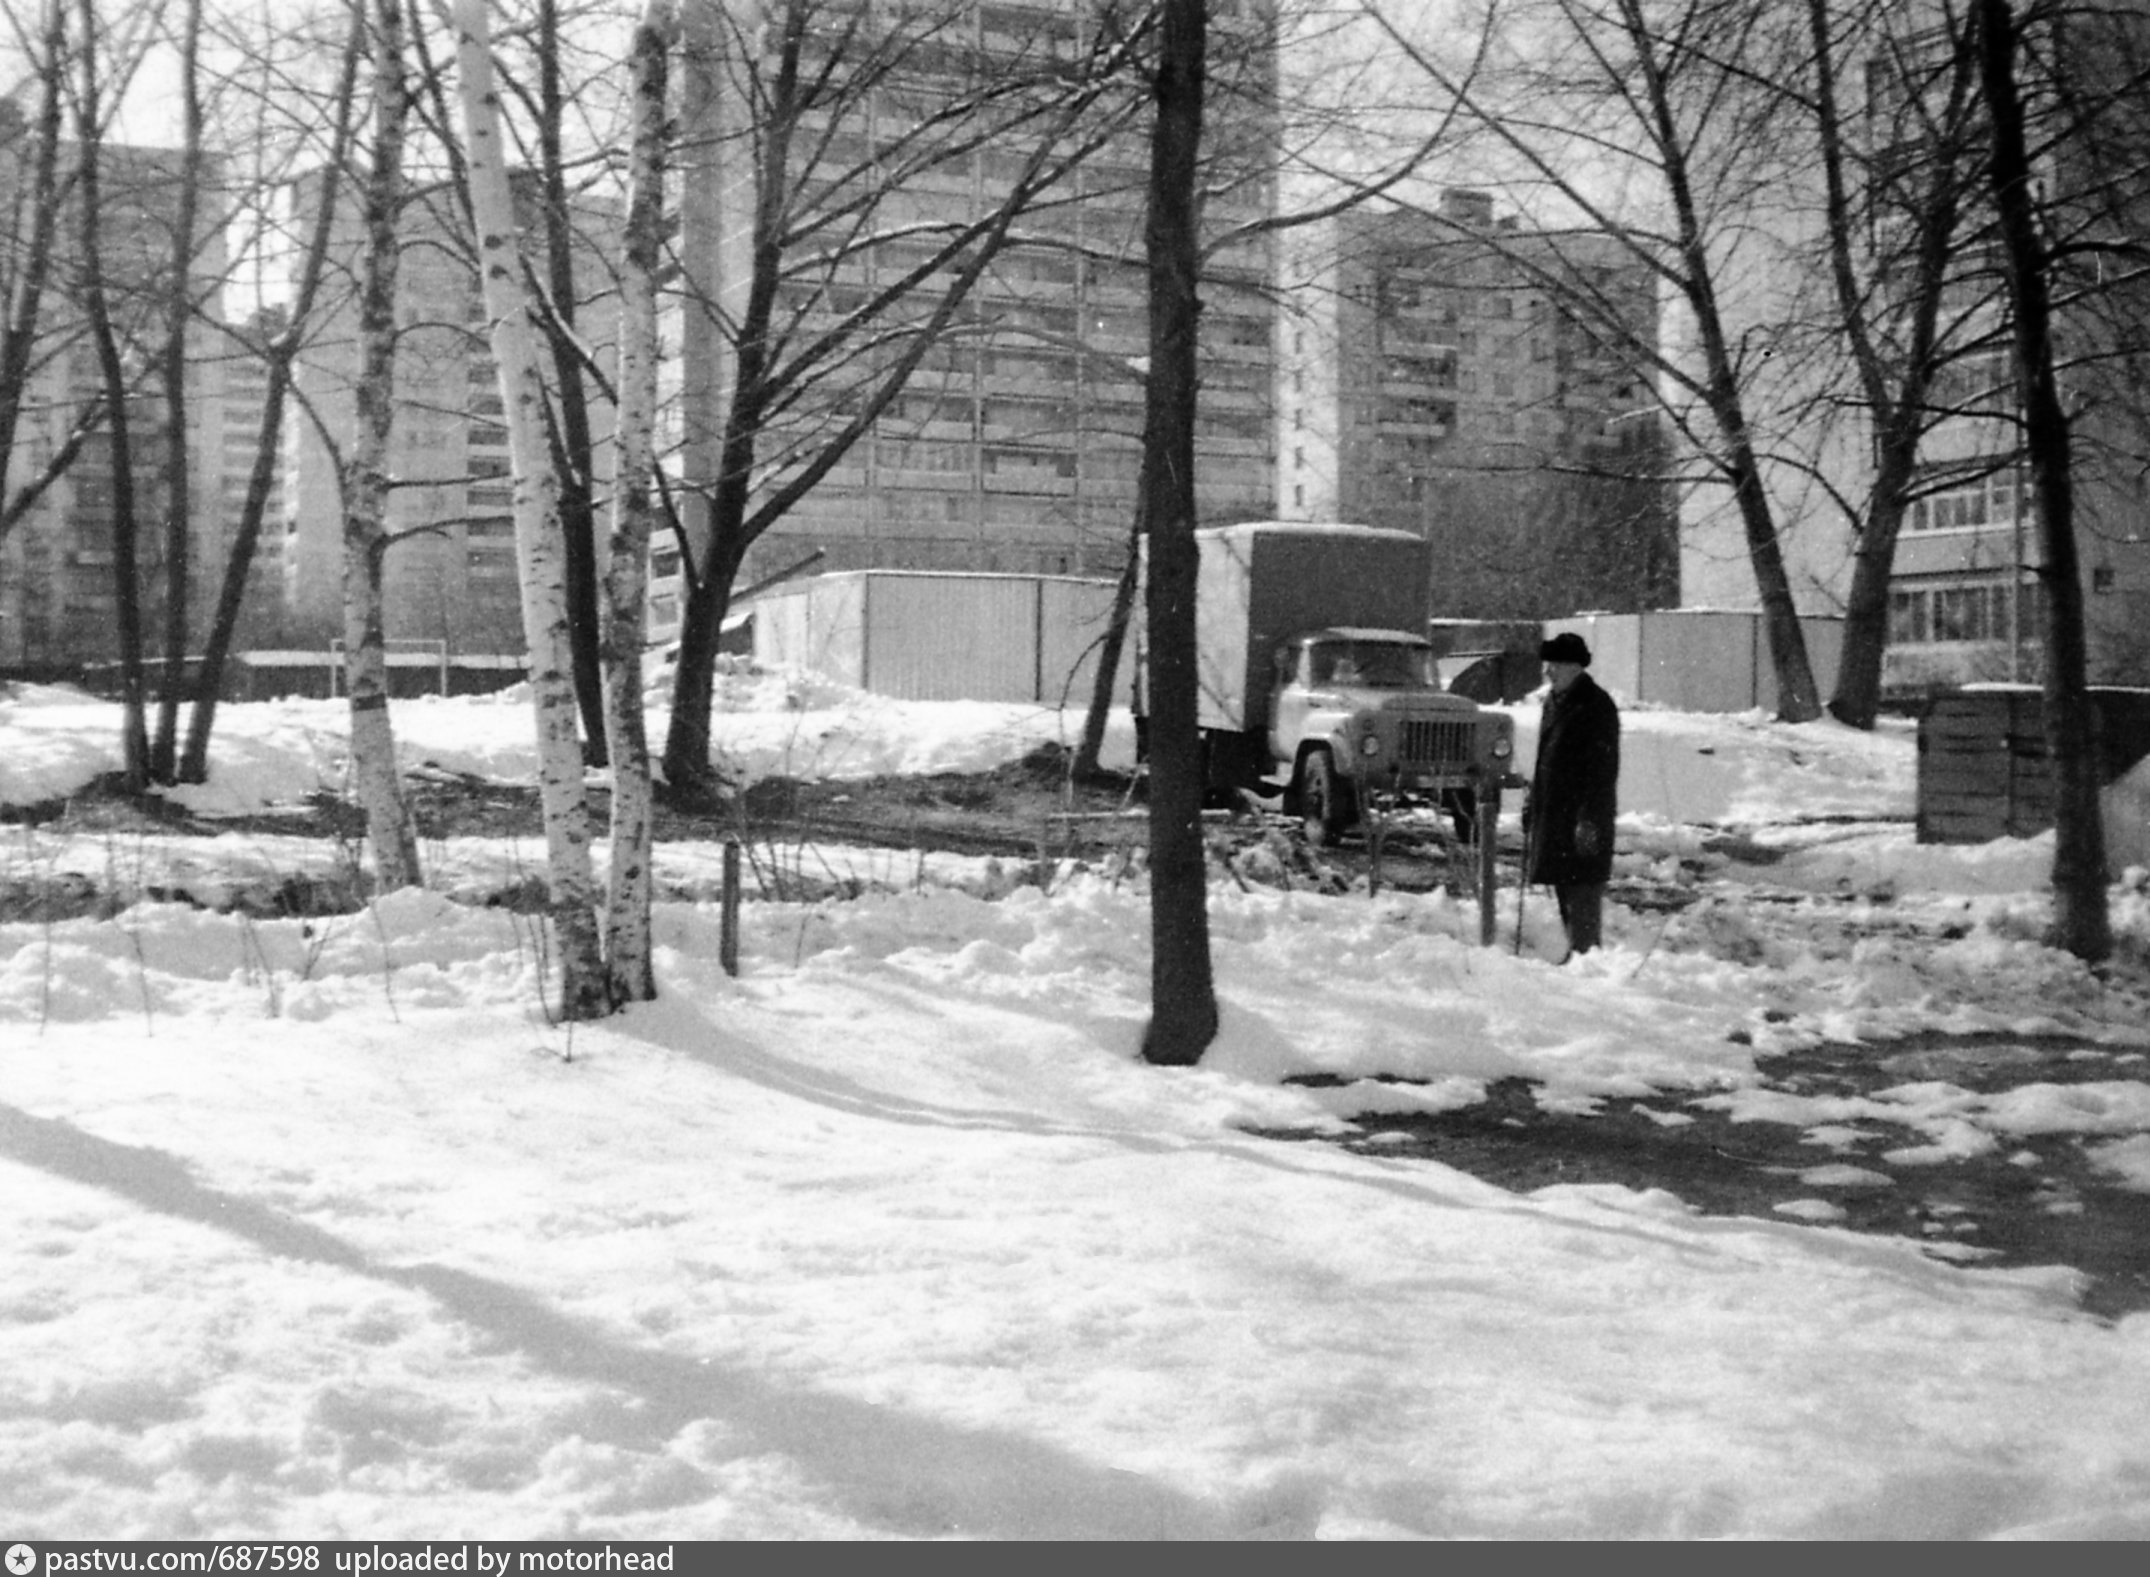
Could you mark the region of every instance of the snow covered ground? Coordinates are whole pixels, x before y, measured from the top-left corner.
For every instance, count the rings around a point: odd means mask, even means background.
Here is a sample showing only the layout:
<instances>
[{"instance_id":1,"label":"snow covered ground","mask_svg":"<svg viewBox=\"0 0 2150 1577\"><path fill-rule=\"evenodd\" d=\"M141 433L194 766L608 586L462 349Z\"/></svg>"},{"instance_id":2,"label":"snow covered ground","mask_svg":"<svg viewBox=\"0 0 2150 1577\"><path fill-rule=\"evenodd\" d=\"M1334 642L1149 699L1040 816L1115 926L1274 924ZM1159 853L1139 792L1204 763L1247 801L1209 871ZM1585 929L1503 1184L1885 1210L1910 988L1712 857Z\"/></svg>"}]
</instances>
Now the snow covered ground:
<instances>
[{"instance_id":1,"label":"snow covered ground","mask_svg":"<svg viewBox=\"0 0 2150 1577\"><path fill-rule=\"evenodd\" d=\"M2069 1032L2110 1055L2114 1078L1983 1098L1944 1083L1908 1083L1877 1098L1939 1157L2056 1129L2081 1134L2121 1185L2150 1189L2150 1087L2143 1082L2150 881L2133 871L2113 893L2124 956L2108 981L2040 945L2048 840L1949 850L1912 842L1913 737L1630 710L1623 787L1622 872L1701 882L1702 899L1672 918L1612 908L1604 951L1554 968L1556 922L1533 895L1522 944L1477 948L1475 907L1436 895L1334 895L1219 879L1211 901L1224 1033L1198 1069L1143 1066L1148 914L1141 875L1062 869L1046 888L988 862L828 849L809 857L878 885L852 901L748 904L740 977L720 971L713 903L661 906L660 1000L593 1026L545 1021L541 938L526 918L453 900L542 861L536 842L433 844L428 888L310 923L217 910L234 885L339 859L304 839L0 834L6 882L186 891L211 907L143 900L109 918L0 924L0 1519L10 1537L1937 1537L2150 1535L2150 1316L2102 1323L2075 1309L2067 1270L1989 1271L1828 1225L1831 1166L1859 1161L1858 1109L1762 1091L1757 1053L1930 1029ZM1516 1197L1434 1164L1255 1139L1249 1127L1316 1128L1390 1104L1462 1104L1511 1073L1542 1081L1550 1102L1646 1095L1673 1121L1697 1098L1810 1130L1818 1165L1774 1220L1704 1218L1665 1192L1567 1186ZM735 772L846 775L986 766L1074 728L1030 707L902 704L743 674L728 682L718 746ZM342 781L341 709L295 701L226 707L203 811L260 809ZM20 689L0 700L0 801L51 800L114 764L115 712L65 692ZM528 709L511 699L399 703L394 718L412 767L528 778ZM659 862L674 890L697 891L717 851L668 846ZM1725 841L1782 857L1735 864Z\"/></svg>"}]
</instances>

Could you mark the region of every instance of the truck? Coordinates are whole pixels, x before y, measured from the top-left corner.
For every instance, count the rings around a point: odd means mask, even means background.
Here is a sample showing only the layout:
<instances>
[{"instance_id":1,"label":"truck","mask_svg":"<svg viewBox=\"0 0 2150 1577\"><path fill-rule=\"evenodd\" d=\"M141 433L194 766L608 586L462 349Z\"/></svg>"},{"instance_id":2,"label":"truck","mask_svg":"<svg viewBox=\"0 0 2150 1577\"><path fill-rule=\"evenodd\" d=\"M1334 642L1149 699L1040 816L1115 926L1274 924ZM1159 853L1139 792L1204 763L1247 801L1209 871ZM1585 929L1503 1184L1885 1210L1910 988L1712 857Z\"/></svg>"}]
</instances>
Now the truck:
<instances>
[{"instance_id":1,"label":"truck","mask_svg":"<svg viewBox=\"0 0 2150 1577\"><path fill-rule=\"evenodd\" d=\"M1345 524L1251 522L1196 530L1199 558L1196 597L1198 710L1209 788L1214 794L1278 797L1315 845L1332 842L1356 825L1369 802L1436 804L1452 818L1459 836L1490 853L1491 837L1477 838L1481 812L1497 825L1499 791L1513 780L1513 721L1443 688L1426 628L1430 575L1428 544L1409 531ZM1137 645L1137 742L1145 741L1145 656Z\"/></svg>"}]
</instances>

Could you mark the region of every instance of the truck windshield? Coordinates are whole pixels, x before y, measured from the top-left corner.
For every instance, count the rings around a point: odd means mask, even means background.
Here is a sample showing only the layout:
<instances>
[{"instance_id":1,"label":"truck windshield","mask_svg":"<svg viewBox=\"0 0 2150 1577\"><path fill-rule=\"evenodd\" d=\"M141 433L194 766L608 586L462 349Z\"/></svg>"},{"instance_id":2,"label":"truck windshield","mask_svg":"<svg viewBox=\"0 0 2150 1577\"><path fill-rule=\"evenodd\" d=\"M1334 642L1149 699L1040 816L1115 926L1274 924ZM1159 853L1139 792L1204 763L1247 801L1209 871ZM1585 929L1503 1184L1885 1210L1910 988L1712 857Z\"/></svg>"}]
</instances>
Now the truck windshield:
<instances>
[{"instance_id":1,"label":"truck windshield","mask_svg":"<svg viewBox=\"0 0 2150 1577\"><path fill-rule=\"evenodd\" d=\"M1323 641L1311 647L1311 679L1315 684L1346 684L1376 687L1441 687L1430 648L1399 642L1365 641Z\"/></svg>"}]
</instances>

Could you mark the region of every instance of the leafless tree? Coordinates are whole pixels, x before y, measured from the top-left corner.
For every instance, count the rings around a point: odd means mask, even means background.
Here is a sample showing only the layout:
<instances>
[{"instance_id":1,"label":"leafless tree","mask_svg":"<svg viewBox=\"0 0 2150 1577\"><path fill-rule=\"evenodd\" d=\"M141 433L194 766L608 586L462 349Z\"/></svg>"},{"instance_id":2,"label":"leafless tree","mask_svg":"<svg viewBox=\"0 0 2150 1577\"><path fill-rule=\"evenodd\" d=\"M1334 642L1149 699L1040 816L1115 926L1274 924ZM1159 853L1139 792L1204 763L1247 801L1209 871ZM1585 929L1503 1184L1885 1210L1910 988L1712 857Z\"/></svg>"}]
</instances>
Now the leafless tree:
<instances>
[{"instance_id":1,"label":"leafless tree","mask_svg":"<svg viewBox=\"0 0 2150 1577\"><path fill-rule=\"evenodd\" d=\"M103 28L93 0L81 0L76 118L80 171L78 206L82 301L103 387L111 465L112 569L119 658L123 776L130 791L143 792L150 782L142 617L138 563L139 523L129 379L111 303L105 259L104 132Z\"/></svg>"},{"instance_id":2,"label":"leafless tree","mask_svg":"<svg viewBox=\"0 0 2150 1577\"><path fill-rule=\"evenodd\" d=\"M62 215L78 180L78 167L65 155L66 117L71 95L69 0L46 0L36 32L19 34L14 43L36 85L35 114L25 122L8 122L0 151L23 175L12 185L8 232L17 242L5 258L5 322L0 324L0 479L8 479L10 490L0 497L0 543L4 541L70 467L105 415L102 391L76 405L45 461L16 485L15 462L33 382L68 334L49 321L55 258L62 241Z\"/></svg>"},{"instance_id":3,"label":"leafless tree","mask_svg":"<svg viewBox=\"0 0 2150 1577\"><path fill-rule=\"evenodd\" d=\"M149 772L158 781L172 782L176 765L178 723L190 637L189 620L195 525L189 413L190 345L197 319L198 248L206 161L201 70L202 0L184 0L177 44L181 104L182 138L169 270L165 283L164 330L160 356L165 414L164 477L165 643L157 726L149 748Z\"/></svg>"},{"instance_id":4,"label":"leafless tree","mask_svg":"<svg viewBox=\"0 0 2150 1577\"><path fill-rule=\"evenodd\" d=\"M1140 505L1147 532L1146 634L1151 776L1149 807L1152 946L1151 1014L1142 1053L1152 1063L1183 1066L1197 1062L1215 1035L1218 1021L1207 917L1207 857L1200 817L1204 773L1197 716L1195 446L1198 236L1195 193L1203 122L1208 22L1206 0L1164 0L1152 90L1155 107L1146 242L1149 272L1149 358Z\"/></svg>"},{"instance_id":5,"label":"leafless tree","mask_svg":"<svg viewBox=\"0 0 2150 1577\"><path fill-rule=\"evenodd\" d=\"M460 94L464 112L465 152L484 302L503 400L514 473L513 504L531 687L538 736L539 786L547 843L550 916L560 944L560 1016L568 1021L601 1017L612 1008L597 920L567 597L567 549L557 479L546 438L546 392L539 364L538 337L526 289L492 58L488 0L454 0Z\"/></svg>"},{"instance_id":6,"label":"leafless tree","mask_svg":"<svg viewBox=\"0 0 2150 1577\"><path fill-rule=\"evenodd\" d=\"M962 314L989 267L1011 246L1054 242L1025 234L1024 219L1054 201L1084 157L1108 144L1137 108L1125 65L1148 20L1141 12L1097 30L1077 54L1051 51L977 70L946 34L962 5L885 12L837 0L771 0L749 32L710 0L685 7L681 166L684 203L736 200L744 239L719 271L713 253L682 258L690 352L683 424L687 435L686 599L663 774L674 791L690 792L711 782L710 721L718 634L748 548L834 468L900 396L928 357L964 324ZM903 211L903 193L919 179L985 155L1015 168L976 210L953 217ZM910 248L916 260L870 287L850 282L861 259L892 244ZM909 104L917 113L874 142L866 115L874 102Z\"/></svg>"},{"instance_id":7,"label":"leafless tree","mask_svg":"<svg viewBox=\"0 0 2150 1577\"><path fill-rule=\"evenodd\" d=\"M405 152L411 98L402 0L361 0L370 22L370 100L373 137L359 187L364 236L358 318L360 365L356 387L356 428L343 461L343 623L353 776L373 847L377 885L382 892L419 883L421 868L415 832L403 793L389 704L382 594L382 560L387 548L388 448L395 415L396 309Z\"/></svg>"},{"instance_id":8,"label":"leafless tree","mask_svg":"<svg viewBox=\"0 0 2150 1577\"><path fill-rule=\"evenodd\" d=\"M609 755L613 773L605 942L610 992L616 1004L655 997L651 934L652 773L644 720L642 652L645 644L647 561L656 509L658 377L658 280L663 263L665 167L670 53L678 34L677 0L647 0L629 51L632 107L627 198L621 234L619 381L608 552L603 563L602 659Z\"/></svg>"},{"instance_id":9,"label":"leafless tree","mask_svg":"<svg viewBox=\"0 0 2150 1577\"><path fill-rule=\"evenodd\" d=\"M1255 32L1209 36L1203 93L1224 113L1207 113L1197 177L1198 280L1205 291L1257 291L1280 313L1294 306L1288 289L1236 277L1227 261L1249 245L1331 222L1353 210L1392 201L1456 135L1453 108L1410 107L1410 130L1399 137L1369 137L1361 124L1368 113L1369 40L1324 6L1290 3L1261 9L1250 19ZM1076 779L1096 778L1138 586L1140 547L1146 528L1139 503L1129 533L1127 556L1102 634L1084 726L1069 770ZM1259 218L1234 217L1232 205L1215 201L1252 182L1267 186L1278 195L1259 204ZM1287 47L1317 61L1285 83L1275 61ZM1464 68L1465 81L1474 79L1481 59Z\"/></svg>"},{"instance_id":10,"label":"leafless tree","mask_svg":"<svg viewBox=\"0 0 2150 1577\"><path fill-rule=\"evenodd\" d=\"M236 354L260 359L267 372L264 400L242 502L195 677L187 738L176 770L180 782L204 782L208 774L208 752L226 665L236 636L282 454L295 364L315 320L315 306L323 288L347 160L351 152L360 65L365 57L368 35L363 6L351 6L334 83L321 109L329 128L327 150L316 188L316 200L288 303L242 326L224 325L237 341Z\"/></svg>"},{"instance_id":11,"label":"leafless tree","mask_svg":"<svg viewBox=\"0 0 2150 1577\"><path fill-rule=\"evenodd\" d=\"M1980 148L1973 70L1954 6L1939 7L1939 31L1908 38L1897 26L1901 8L1809 0L1812 81L1797 81L1818 146L1824 183L1826 263L1836 310L1826 328L1840 337L1872 437L1873 460L1865 499L1850 509L1857 531L1837 679L1828 709L1841 722L1870 729L1879 715L1896 547L1928 435L1946 412L1937 408L1936 389L1949 363L1981 340L1979 308L1988 292L1966 278L1956 261L1977 177ZM1852 134L1859 112L1848 104L1839 79L1848 64L1861 63L1885 90L1868 93L1867 136Z\"/></svg>"},{"instance_id":12,"label":"leafless tree","mask_svg":"<svg viewBox=\"0 0 2150 1577\"><path fill-rule=\"evenodd\" d=\"M1785 343L1771 331L1749 332L1736 315L1726 284L1741 239L1767 229L1787 159L1773 94L1757 88L1756 74L1798 56L1796 16L1747 0L1685 0L1665 6L1638 0L1544 0L1491 11L1484 25L1510 28L1503 66L1475 85L1417 30L1376 5L1369 8L1407 59L1468 118L1481 140L1530 188L1593 231L1619 240L1677 302L1693 332L1690 349L1635 344L1656 369L1658 394L1714 485L1731 496L1752 568L1777 685L1779 717L1804 722L1822 714L1767 477L1768 430L1757 421L1755 382ZM1632 325L1608 314L1601 325L1610 333L1632 333Z\"/></svg>"},{"instance_id":13,"label":"leafless tree","mask_svg":"<svg viewBox=\"0 0 2150 1577\"><path fill-rule=\"evenodd\" d=\"M2043 708L2049 760L2055 788L2054 943L2087 961L2102 961L2112 950L2094 718L2085 680L2086 642L2076 531L2074 473L2070 425L2057 382L2052 295L2055 260L2040 223L2019 73L2022 34L2010 0L1974 0L1973 15L1981 91L1991 120L1990 182L2006 263L2028 462L2038 510L2045 645Z\"/></svg>"}]
</instances>

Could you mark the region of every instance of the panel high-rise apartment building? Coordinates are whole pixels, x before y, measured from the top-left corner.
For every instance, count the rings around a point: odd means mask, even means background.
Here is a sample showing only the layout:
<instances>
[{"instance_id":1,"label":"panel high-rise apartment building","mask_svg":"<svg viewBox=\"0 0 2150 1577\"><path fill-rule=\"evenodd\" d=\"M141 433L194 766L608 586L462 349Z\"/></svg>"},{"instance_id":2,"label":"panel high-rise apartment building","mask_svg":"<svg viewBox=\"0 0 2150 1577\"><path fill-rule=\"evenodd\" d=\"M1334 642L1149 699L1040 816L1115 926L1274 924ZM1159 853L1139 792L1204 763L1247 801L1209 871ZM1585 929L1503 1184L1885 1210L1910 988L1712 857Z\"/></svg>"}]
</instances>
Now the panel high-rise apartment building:
<instances>
[{"instance_id":1,"label":"panel high-rise apartment building","mask_svg":"<svg viewBox=\"0 0 2150 1577\"><path fill-rule=\"evenodd\" d=\"M1140 112L1015 225L1020 240L1001 253L903 391L836 468L757 541L737 578L741 589L817 554L816 567L1112 574L1124 562L1135 505L1147 346L1146 218L1149 116ZM686 286L669 326L683 479L690 490L716 476L715 433L731 389L737 347L718 319L738 320L748 276L756 128L743 120L744 82L769 62L740 60L743 38L769 49L777 0L726 0L687 77L681 231ZM989 76L1085 57L1108 13L1092 0L954 0L911 10L931 17L878 84L808 117L794 140L794 159L809 160L802 182L880 179L941 107ZM1215 249L1204 263L1197 479L1199 505L1206 521L1258 518L1274 511L1271 416L1275 361L1269 241L1258 236ZM806 241L779 312L801 311L796 333L813 333L926 261L946 228L990 212L1020 173L1030 146L1016 130L886 184L871 244ZM787 444L815 442L814 426L842 419L844 401L808 399L764 428L757 482L780 481ZM1255 176L1211 191L1203 218L1212 237L1270 214L1272 182ZM1211 27L1251 38L1245 57L1266 64L1270 40L1255 5L1217 0ZM805 69L817 69L850 7L847 0L816 0ZM675 612L677 555L659 550L652 598L656 624ZM1267 113L1218 97L1210 117L1247 143L1248 121Z\"/></svg>"},{"instance_id":2,"label":"panel high-rise apartment building","mask_svg":"<svg viewBox=\"0 0 2150 1577\"><path fill-rule=\"evenodd\" d=\"M2150 350L2150 295L2137 242L2150 209L2140 155L2150 121L2140 102L2140 74L2150 60L2150 18L2123 8L2077 19L2022 56L2032 116L2081 117L2075 132L2046 142L2039 181L2057 206L2048 223L2083 252L2054 279L2056 371L2071 418L2071 462L2090 682L2130 686L2150 683L2150 499L2142 480L2150 466L2150 402L2141 375ZM2043 667L2037 507L2023 455L2013 331L1998 235L1982 196L1959 240L1942 315L1960 349L1940 370L1929 403L1939 412L1925 439L1893 565L1885 689L1904 699L1962 681L2037 680ZM1950 37L1938 22L1868 64L1866 122L1878 173L1918 169L1930 98L1945 91ZM1879 181L1872 231L1876 248L1912 244L1896 194Z\"/></svg>"},{"instance_id":3,"label":"panel high-rise apartment building","mask_svg":"<svg viewBox=\"0 0 2150 1577\"><path fill-rule=\"evenodd\" d=\"M1632 612L1677 601L1678 567L1674 507L1651 382L1659 315L1653 274L1613 237L1592 231L1535 232L1496 212L1488 193L1449 188L1433 212L1354 210L1291 235L1286 268L1294 310L1283 323L1277 434L1280 514L1291 519L1342 519L1414 530L1428 539L1435 564L1433 614L1460 618L1544 618L1585 608Z\"/></svg>"},{"instance_id":4,"label":"panel high-rise apartment building","mask_svg":"<svg viewBox=\"0 0 2150 1577\"><path fill-rule=\"evenodd\" d=\"M524 651L507 432L467 226L451 189L441 187L413 194L398 224L396 411L389 452L388 546L383 569L384 634L392 641L436 643L452 654L515 654ZM281 564L287 628L298 643L321 647L341 637L343 597L342 496L338 468L354 433L360 352L354 289L364 229L347 185L332 238L333 269L347 286L324 302L294 372L294 397L284 427ZM601 350L615 339L617 310L609 301L609 278L585 255L577 276L594 295L579 315L586 339ZM617 215L599 206L577 218L586 248L607 241L617 227ZM296 185L297 213L309 213L318 199L317 176ZM593 404L593 418L609 422L608 407Z\"/></svg>"},{"instance_id":5,"label":"panel high-rise apartment building","mask_svg":"<svg viewBox=\"0 0 2150 1577\"><path fill-rule=\"evenodd\" d=\"M1882 674L1884 696L1909 705L1936 688L1971 682L2038 680L2042 668L2038 520L2022 452L2012 313L1986 176L1987 131L1959 11L1924 0L1874 10L1867 56L1846 79L1848 165L1865 275L1877 283L1876 337L1887 347L1908 342L1917 206L1937 170L1951 161L1962 178L1939 315L1940 343L1918 460L1890 565L1890 621ZM2036 27L2019 60L2048 238L2068 243L2054 279L2054 351L2071 430L2071 462L2090 682L2119 685L2150 683L2150 460L2150 306L2140 243L2150 204L2141 151L2150 138L2141 74L2150 67L2150 19L2140 7L2070 7L2022 16ZM1873 483L1876 433L1861 397L1797 357L1786 373L1752 387L1751 419L1777 418L1763 473L1792 590L1802 613L1835 615L1845 608L1865 527L1858 511ZM1761 337L1785 322L1811 323L1823 197L1819 173L1790 161L1764 188L1776 211L1750 216L1741 237L1733 329ZM1683 593L1701 605L1751 609L1758 601L1743 526L1723 486L1690 489L1682 504ZM1961 71L1971 73L1961 110L1948 108Z\"/></svg>"},{"instance_id":6,"label":"panel high-rise apartment building","mask_svg":"<svg viewBox=\"0 0 2150 1577\"><path fill-rule=\"evenodd\" d=\"M126 364L137 373L127 405L141 614L147 651L161 651L167 556L168 403L153 363L162 343L174 237L183 185L179 152L106 143L102 149L103 217L98 231L107 298ZM0 547L0 667L59 673L117 659L118 599L114 579L117 474L110 426L98 424L65 470L16 523ZM80 292L81 214L72 199L61 213L5 489L10 505L61 449L82 414L103 400L104 382ZM186 334L190 367L186 418L192 500L188 537L196 609L212 598L228 542L227 522L217 504L224 400L214 327L226 254L219 234L199 236L190 269L198 311ZM0 268L10 295L24 263L25 181L31 162L19 106L0 99L0 199L15 223L0 231Z\"/></svg>"}]
</instances>

